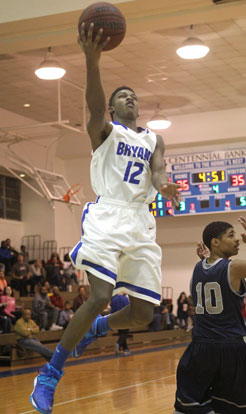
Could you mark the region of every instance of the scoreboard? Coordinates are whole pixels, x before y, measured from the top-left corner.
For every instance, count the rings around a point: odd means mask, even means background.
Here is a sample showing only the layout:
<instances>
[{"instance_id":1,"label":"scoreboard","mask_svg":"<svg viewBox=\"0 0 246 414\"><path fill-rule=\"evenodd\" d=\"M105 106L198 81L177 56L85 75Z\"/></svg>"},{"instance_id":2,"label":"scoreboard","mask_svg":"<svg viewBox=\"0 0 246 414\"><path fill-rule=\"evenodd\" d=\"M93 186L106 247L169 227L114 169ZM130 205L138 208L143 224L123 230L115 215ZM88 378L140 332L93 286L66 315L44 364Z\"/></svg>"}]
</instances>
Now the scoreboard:
<instances>
[{"instance_id":1,"label":"scoreboard","mask_svg":"<svg viewBox=\"0 0 246 414\"><path fill-rule=\"evenodd\" d=\"M165 158L166 170L169 177L169 181L182 185L184 188L180 191L182 199L178 207L173 208L171 202L164 198L158 193L156 197L150 205L150 211L155 217L176 216L221 212L246 210L246 146L245 148L231 149L229 150L166 156Z\"/></svg>"}]
</instances>

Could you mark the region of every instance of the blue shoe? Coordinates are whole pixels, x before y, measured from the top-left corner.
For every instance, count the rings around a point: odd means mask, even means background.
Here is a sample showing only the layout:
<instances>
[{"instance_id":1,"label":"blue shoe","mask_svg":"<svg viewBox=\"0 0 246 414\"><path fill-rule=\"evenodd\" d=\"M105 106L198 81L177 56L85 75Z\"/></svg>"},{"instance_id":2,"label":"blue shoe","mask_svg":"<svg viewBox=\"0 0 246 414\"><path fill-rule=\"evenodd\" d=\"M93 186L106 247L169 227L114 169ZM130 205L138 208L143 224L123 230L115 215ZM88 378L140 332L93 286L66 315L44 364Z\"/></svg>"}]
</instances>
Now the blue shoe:
<instances>
[{"instance_id":1,"label":"blue shoe","mask_svg":"<svg viewBox=\"0 0 246 414\"><path fill-rule=\"evenodd\" d=\"M47 363L39 372L39 374L34 380L34 388L32 394L30 395L30 399L31 403L36 410L44 414L51 414L53 409L54 395L55 390L58 383L64 372L60 372L54 368L54 367Z\"/></svg>"},{"instance_id":2,"label":"blue shoe","mask_svg":"<svg viewBox=\"0 0 246 414\"><path fill-rule=\"evenodd\" d=\"M98 315L95 320L94 320L90 329L89 330L82 339L77 345L72 352L72 356L75 358L79 358L83 353L85 349L88 345L94 341L99 337L107 335L106 334L106 332L97 333L97 323L100 318L102 318L102 316L100 315Z\"/></svg>"}]
</instances>

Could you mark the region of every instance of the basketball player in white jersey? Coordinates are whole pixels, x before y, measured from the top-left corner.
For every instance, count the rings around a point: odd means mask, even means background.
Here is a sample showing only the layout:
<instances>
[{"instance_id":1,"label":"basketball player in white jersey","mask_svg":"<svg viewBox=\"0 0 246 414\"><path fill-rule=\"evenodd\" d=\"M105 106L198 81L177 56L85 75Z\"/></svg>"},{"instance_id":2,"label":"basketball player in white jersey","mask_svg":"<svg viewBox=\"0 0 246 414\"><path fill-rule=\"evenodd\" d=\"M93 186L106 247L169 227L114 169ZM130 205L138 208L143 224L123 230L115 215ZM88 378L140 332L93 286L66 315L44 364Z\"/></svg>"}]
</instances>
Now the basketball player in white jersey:
<instances>
[{"instance_id":1,"label":"basketball player in white jersey","mask_svg":"<svg viewBox=\"0 0 246 414\"><path fill-rule=\"evenodd\" d=\"M113 122L108 122L105 116L106 108L105 97L100 77L99 64L102 49L109 39L102 44L98 44L102 34L102 29L92 41L93 27L92 23L87 36L82 25L80 45L86 57L87 73L86 99L90 113L90 118L87 126L92 145L91 180L92 186L97 196L97 202L85 204L82 216L82 238L69 255L76 267L86 270L91 288L89 299L78 309L69 324L49 364L45 365L35 379L31 402L38 411L48 414L52 412L55 388L63 373L62 368L67 358L73 350L73 357L79 357L87 345L110 329L120 329L135 328L149 324L152 320L154 305L159 304L161 289L161 250L155 241L156 234L155 220L149 211L148 206L158 192L175 204L179 204L181 186L168 182L164 164L164 144L162 138L147 129L138 128L136 122L138 115L138 100L133 90L128 87L120 87L111 95L109 110ZM119 311L105 317L99 316L110 301L114 290L114 294L124 291L130 298L130 305Z\"/></svg>"}]
</instances>

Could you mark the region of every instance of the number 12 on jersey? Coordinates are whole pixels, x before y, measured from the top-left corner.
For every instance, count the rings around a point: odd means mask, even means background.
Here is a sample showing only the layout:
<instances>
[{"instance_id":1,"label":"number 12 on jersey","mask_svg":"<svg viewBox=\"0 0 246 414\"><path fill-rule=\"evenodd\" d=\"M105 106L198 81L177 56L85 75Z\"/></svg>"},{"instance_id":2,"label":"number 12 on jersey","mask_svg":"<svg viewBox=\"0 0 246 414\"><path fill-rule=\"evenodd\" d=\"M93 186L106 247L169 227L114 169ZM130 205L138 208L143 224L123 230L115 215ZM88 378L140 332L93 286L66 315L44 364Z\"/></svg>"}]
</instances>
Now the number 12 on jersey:
<instances>
[{"instance_id":1,"label":"number 12 on jersey","mask_svg":"<svg viewBox=\"0 0 246 414\"><path fill-rule=\"evenodd\" d=\"M126 168L123 180L124 182L128 182L134 184L139 184L140 182L140 180L135 178L142 173L144 168L144 164L139 162L137 162L129 161ZM137 168L134 168L135 167Z\"/></svg>"}]
</instances>

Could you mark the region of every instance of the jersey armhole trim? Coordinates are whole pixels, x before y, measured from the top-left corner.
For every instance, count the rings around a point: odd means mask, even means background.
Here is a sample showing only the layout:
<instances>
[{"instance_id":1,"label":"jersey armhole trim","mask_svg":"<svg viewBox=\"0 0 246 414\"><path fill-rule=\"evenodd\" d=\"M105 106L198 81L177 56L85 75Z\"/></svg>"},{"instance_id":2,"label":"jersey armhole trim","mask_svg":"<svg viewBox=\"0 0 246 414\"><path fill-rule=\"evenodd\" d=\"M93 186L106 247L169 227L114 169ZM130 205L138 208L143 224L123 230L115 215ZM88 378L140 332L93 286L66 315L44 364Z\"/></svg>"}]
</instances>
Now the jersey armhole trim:
<instances>
[{"instance_id":1,"label":"jersey armhole trim","mask_svg":"<svg viewBox=\"0 0 246 414\"><path fill-rule=\"evenodd\" d=\"M232 262L230 261L228 265L227 272L227 278L229 286L232 292L236 295L240 297L244 297L245 296L245 292L241 294L240 293L240 292L235 290L232 286L230 276L230 267ZM246 284L245 280L241 279L241 283L243 283L245 290L246 292Z\"/></svg>"},{"instance_id":2,"label":"jersey armhole trim","mask_svg":"<svg viewBox=\"0 0 246 414\"><path fill-rule=\"evenodd\" d=\"M92 158L95 154L101 152L99 151L98 150L106 146L107 145L109 146L110 145L110 141L112 141L113 133L115 131L115 127L110 121L110 123L112 126L113 127L110 133L104 141L97 147L95 151L92 150L91 153Z\"/></svg>"}]
</instances>

